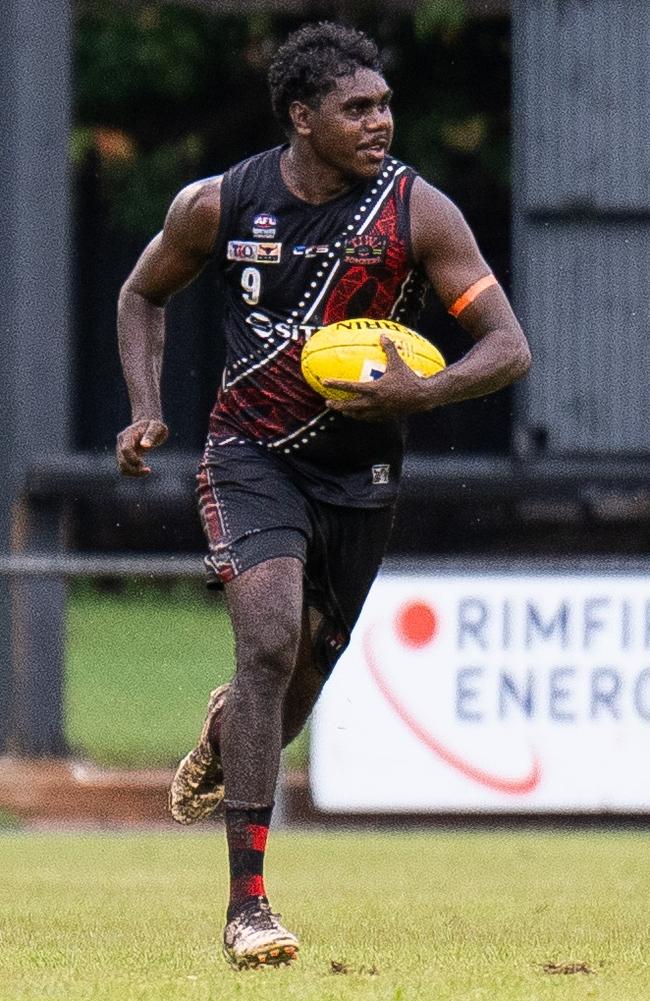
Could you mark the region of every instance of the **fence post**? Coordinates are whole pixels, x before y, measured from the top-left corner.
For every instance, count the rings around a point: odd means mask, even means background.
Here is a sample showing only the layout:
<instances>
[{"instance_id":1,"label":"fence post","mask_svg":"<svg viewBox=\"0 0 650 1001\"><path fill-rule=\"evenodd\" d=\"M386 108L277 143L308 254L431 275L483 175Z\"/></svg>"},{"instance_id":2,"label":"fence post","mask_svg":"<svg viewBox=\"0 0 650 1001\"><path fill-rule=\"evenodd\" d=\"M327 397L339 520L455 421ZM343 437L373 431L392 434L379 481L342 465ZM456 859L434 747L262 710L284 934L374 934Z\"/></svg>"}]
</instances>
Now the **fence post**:
<instances>
[{"instance_id":1,"label":"fence post","mask_svg":"<svg viewBox=\"0 0 650 1001\"><path fill-rule=\"evenodd\" d=\"M68 148L70 108L70 12L68 0L50 0L43 4L27 0L4 0L0 20L0 136L0 342L0 428L0 554L9 552L27 467L39 456L59 453L70 448L69 421L70 411L69 318L70 210ZM63 584L51 579L22 584L17 594L7 578L0 579L0 752L16 750L33 755L62 752L60 701L63 663L60 643L51 644L51 639L62 631L65 603ZM40 529L39 545L51 548L57 543L56 518L46 519ZM30 706L36 729L25 718L25 700L38 695L41 704ZM14 600L24 609L16 619Z\"/></svg>"}]
</instances>

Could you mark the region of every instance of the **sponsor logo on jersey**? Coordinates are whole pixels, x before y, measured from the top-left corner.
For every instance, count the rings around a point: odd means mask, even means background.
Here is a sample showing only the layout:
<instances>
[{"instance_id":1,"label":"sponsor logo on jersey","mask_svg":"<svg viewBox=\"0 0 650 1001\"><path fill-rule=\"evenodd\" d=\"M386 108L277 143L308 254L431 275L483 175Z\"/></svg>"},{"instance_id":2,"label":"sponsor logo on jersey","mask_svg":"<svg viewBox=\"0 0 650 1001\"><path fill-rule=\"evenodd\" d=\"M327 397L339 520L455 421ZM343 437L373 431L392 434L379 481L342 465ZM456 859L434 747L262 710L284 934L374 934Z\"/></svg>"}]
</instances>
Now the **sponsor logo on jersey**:
<instances>
[{"instance_id":1,"label":"sponsor logo on jersey","mask_svg":"<svg viewBox=\"0 0 650 1001\"><path fill-rule=\"evenodd\" d=\"M372 479L372 485L384 485L389 483L390 471L390 464L378 464L371 467Z\"/></svg>"},{"instance_id":2,"label":"sponsor logo on jersey","mask_svg":"<svg viewBox=\"0 0 650 1001\"><path fill-rule=\"evenodd\" d=\"M303 256L307 258L312 258L319 255L327 254L330 248L329 245L296 245L293 249L293 254L297 256Z\"/></svg>"},{"instance_id":3,"label":"sponsor logo on jersey","mask_svg":"<svg viewBox=\"0 0 650 1001\"><path fill-rule=\"evenodd\" d=\"M275 237L278 223L276 217L269 213L260 213L254 217L252 230L254 237L271 240Z\"/></svg>"},{"instance_id":4,"label":"sponsor logo on jersey","mask_svg":"<svg viewBox=\"0 0 650 1001\"><path fill-rule=\"evenodd\" d=\"M257 310L246 315L246 322L253 330L256 335L265 341L276 336L287 340L298 341L306 340L319 328L315 325L299 324L289 321L274 321L269 317Z\"/></svg>"},{"instance_id":5,"label":"sponsor logo on jersey","mask_svg":"<svg viewBox=\"0 0 650 1001\"><path fill-rule=\"evenodd\" d=\"M385 258L388 241L388 237L369 234L361 234L347 240L344 246L344 255L343 259L345 263L356 264L375 265L382 264Z\"/></svg>"},{"instance_id":6,"label":"sponsor logo on jersey","mask_svg":"<svg viewBox=\"0 0 650 1001\"><path fill-rule=\"evenodd\" d=\"M230 260L272 264L280 264L282 243L273 242L250 241L228 241L227 258Z\"/></svg>"}]
</instances>

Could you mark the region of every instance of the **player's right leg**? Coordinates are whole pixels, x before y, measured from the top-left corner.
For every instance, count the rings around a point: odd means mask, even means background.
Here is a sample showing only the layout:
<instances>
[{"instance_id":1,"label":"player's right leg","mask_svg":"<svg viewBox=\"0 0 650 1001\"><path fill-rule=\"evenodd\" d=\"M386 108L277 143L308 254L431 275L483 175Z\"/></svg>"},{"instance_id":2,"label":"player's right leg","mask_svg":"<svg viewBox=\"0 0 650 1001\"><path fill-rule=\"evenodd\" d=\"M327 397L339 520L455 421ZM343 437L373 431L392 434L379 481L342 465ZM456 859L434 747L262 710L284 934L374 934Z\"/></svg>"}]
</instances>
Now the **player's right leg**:
<instances>
[{"instance_id":1,"label":"player's right leg","mask_svg":"<svg viewBox=\"0 0 650 1001\"><path fill-rule=\"evenodd\" d=\"M221 715L230 683L225 683L210 693L205 720L196 746L182 759L175 772L168 795L169 810L174 820L183 825L193 824L212 815L222 801L224 793L224 781L219 742L219 735Z\"/></svg>"},{"instance_id":2,"label":"player's right leg","mask_svg":"<svg viewBox=\"0 0 650 1001\"><path fill-rule=\"evenodd\" d=\"M224 938L224 954L238 968L287 963L297 955L298 939L281 924L266 898L263 869L265 849L274 800L283 736L283 712L286 692L292 678L301 641L303 610L303 562L295 557L277 557L251 567L226 584L226 596L235 638L237 671L232 682L213 693L199 744L181 763L172 784L170 803L174 817L187 824L214 811L225 790L225 818L230 870L230 894ZM277 538L277 549L283 545L281 536Z\"/></svg>"},{"instance_id":3,"label":"player's right leg","mask_svg":"<svg viewBox=\"0 0 650 1001\"><path fill-rule=\"evenodd\" d=\"M304 560L310 529L310 521L304 499L275 457L252 443L232 442L224 444L210 436L197 479L197 493L201 518L209 548L205 563L209 588L222 588L250 568L278 556L291 556ZM220 746L220 722L223 707L229 691L229 685L223 685L211 694L205 721L197 744L181 761L173 778L169 795L169 806L173 819L182 824L192 824L213 814L225 794Z\"/></svg>"},{"instance_id":4,"label":"player's right leg","mask_svg":"<svg viewBox=\"0 0 650 1001\"><path fill-rule=\"evenodd\" d=\"M321 524L317 536L322 545L309 548L309 570L312 582L307 600L311 603L304 609L301 638L296 664L284 701L282 747L287 746L300 732L308 719L337 660L342 652L381 562L392 522L392 509L369 510L337 510L329 505L319 507L315 514ZM224 686L213 693L199 744L182 762L172 786L172 815L182 823L192 823L213 813L223 796L223 779L219 754L220 721L228 686ZM192 775L186 779L185 772L191 767ZM319 611L314 605L329 611ZM175 789L180 791L174 800Z\"/></svg>"}]
</instances>

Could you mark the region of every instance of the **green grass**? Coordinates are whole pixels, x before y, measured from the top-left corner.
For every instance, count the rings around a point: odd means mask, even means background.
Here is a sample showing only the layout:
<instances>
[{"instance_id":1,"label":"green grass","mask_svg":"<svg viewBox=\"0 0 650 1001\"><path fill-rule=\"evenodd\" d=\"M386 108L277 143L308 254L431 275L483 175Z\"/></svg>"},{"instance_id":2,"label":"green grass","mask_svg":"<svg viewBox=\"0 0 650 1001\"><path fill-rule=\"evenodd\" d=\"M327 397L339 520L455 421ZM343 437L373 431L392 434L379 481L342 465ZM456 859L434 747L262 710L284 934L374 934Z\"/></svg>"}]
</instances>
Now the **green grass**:
<instances>
[{"instance_id":1,"label":"green grass","mask_svg":"<svg viewBox=\"0 0 650 1001\"><path fill-rule=\"evenodd\" d=\"M66 669L66 733L73 751L108 765L167 765L177 761L195 742L202 723L209 690L231 677L234 669L233 638L223 600L213 592L187 584L176 584L164 590L135 580L119 593L104 593L86 584L73 587L68 607ZM306 761L306 736L293 743L288 752L288 765L297 767Z\"/></svg>"},{"instance_id":2,"label":"green grass","mask_svg":"<svg viewBox=\"0 0 650 1001\"><path fill-rule=\"evenodd\" d=\"M650 996L649 836L624 833L545 834L277 834L270 839L268 885L273 903L302 940L301 958L294 968L236 974L223 963L218 950L225 893L225 848L220 830L208 834L78 835L5 835L1 841L3 862L0 872L0 998L4 1001L209 1001L228 997L248 1001L324 1001L382 999L389 1001L583 1001L647 1001ZM553 975L542 971L544 964L582 963L595 972ZM332 962L344 965L347 973L332 973Z\"/></svg>"}]
</instances>

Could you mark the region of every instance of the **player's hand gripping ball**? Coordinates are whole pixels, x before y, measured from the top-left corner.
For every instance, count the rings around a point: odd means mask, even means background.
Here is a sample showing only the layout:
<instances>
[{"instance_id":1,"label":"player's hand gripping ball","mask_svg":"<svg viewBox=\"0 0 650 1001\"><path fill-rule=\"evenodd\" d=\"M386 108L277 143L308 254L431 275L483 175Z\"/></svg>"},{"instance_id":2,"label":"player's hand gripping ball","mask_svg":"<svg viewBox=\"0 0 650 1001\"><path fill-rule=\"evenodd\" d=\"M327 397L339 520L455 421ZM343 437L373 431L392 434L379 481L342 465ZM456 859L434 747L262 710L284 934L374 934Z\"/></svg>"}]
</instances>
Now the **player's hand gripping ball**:
<instances>
[{"instance_id":1,"label":"player's hand gripping ball","mask_svg":"<svg viewBox=\"0 0 650 1001\"><path fill-rule=\"evenodd\" d=\"M333 323L318 330L306 341L301 354L301 367L304 378L315 391L329 399L349 399L355 396L353 392L323 385L326 380L333 379L360 382L366 382L381 378L386 369L386 355L380 341L382 335L389 337L394 343L401 358L419 377L433 376L445 367L444 358L435 346L423 337L407 327L392 320L357 318Z\"/></svg>"}]
</instances>

